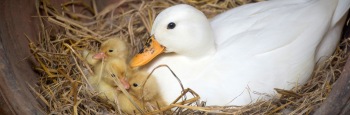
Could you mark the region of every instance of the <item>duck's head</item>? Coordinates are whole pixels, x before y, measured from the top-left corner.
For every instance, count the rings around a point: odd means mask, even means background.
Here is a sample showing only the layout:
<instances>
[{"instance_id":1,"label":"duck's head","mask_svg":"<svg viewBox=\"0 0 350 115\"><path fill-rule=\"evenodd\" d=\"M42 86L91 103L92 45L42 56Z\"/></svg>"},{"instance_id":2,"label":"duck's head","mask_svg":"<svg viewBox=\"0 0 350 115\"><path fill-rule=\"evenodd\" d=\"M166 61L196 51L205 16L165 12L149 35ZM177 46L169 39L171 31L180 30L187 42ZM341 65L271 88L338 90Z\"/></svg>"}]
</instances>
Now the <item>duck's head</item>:
<instances>
[{"instance_id":1,"label":"duck's head","mask_svg":"<svg viewBox=\"0 0 350 115\"><path fill-rule=\"evenodd\" d=\"M94 59L103 59L114 58L118 58L125 59L127 57L128 53L127 47L125 42L120 39L117 39L111 38L102 43L101 47L98 53L93 56Z\"/></svg>"},{"instance_id":2,"label":"duck's head","mask_svg":"<svg viewBox=\"0 0 350 115\"><path fill-rule=\"evenodd\" d=\"M203 13L190 5L180 4L168 8L161 12L156 18L153 24L151 33L151 37L146 43L143 49L132 59L131 64L132 67L136 67L144 65L151 61L155 57L159 54L165 52L167 53L172 52L182 56L191 57L199 57L208 54L211 50L215 49L213 34L209 21Z\"/></svg>"}]
</instances>

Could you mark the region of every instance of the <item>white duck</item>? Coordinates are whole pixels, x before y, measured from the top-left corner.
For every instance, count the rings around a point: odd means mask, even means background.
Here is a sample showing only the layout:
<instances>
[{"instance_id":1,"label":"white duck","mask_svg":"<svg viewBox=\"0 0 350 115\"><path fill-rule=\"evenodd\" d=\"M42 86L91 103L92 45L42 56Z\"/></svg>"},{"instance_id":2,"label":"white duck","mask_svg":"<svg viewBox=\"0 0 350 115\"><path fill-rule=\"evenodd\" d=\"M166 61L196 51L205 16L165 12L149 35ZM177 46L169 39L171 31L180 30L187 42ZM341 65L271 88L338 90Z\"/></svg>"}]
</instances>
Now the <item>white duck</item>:
<instances>
[{"instance_id":1,"label":"white duck","mask_svg":"<svg viewBox=\"0 0 350 115\"><path fill-rule=\"evenodd\" d=\"M303 83L308 79L312 72L315 65L321 57L328 56L334 51L335 47L339 40L341 31L345 20L345 15L350 6L350 0L273 0L250 4L235 8L214 17L210 22L202 12L188 5L178 5L167 8L158 15L154 22L151 33L154 38L150 39L145 46L145 50L136 55L131 62L132 66L136 67L147 63L151 60L164 49L166 53L158 56L157 58L145 67L150 71L155 67L161 64L167 64L177 75L181 79L184 86L191 88L199 94L202 100L206 100L208 105L240 105L247 104L259 98L265 98L265 94L274 94L274 88L290 89L298 83ZM161 68L154 72L160 85L162 95L168 103L172 102L180 94L181 90L178 83L169 70L165 68Z\"/></svg>"}]
</instances>

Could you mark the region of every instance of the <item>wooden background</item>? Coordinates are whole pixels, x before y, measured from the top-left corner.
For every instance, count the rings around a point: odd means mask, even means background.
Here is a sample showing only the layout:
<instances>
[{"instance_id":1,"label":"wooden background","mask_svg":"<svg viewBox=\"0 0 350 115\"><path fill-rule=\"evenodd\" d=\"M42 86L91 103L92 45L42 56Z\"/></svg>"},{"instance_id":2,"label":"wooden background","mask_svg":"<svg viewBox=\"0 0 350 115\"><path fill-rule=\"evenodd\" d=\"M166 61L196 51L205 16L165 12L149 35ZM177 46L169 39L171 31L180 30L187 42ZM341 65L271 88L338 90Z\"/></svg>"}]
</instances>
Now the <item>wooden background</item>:
<instances>
[{"instance_id":1,"label":"wooden background","mask_svg":"<svg viewBox=\"0 0 350 115\"><path fill-rule=\"evenodd\" d=\"M25 35L29 36L32 40L36 40L38 36L39 30L39 22L37 17L35 17L37 13L36 14L35 4L36 0L0 0L0 114L14 114L23 115L46 114L37 109L42 107L39 101L35 95L31 91L28 86L28 84L35 86L36 80L37 82L38 74L33 71L33 66L36 62L31 55L27 39ZM100 1L96 0L98 1L97 7L101 8L109 3L117 2L119 0L104 0ZM60 5L60 4L71 0L52 0L52 4Z\"/></svg>"}]
</instances>

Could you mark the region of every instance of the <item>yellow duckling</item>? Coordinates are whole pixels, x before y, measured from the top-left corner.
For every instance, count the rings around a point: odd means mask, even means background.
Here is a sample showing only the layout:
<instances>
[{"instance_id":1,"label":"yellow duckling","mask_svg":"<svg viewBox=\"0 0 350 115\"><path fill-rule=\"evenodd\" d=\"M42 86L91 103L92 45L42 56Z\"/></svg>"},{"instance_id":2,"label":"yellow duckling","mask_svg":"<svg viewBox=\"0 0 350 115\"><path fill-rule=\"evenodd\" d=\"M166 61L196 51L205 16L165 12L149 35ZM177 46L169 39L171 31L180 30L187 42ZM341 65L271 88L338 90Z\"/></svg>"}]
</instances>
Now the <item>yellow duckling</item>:
<instances>
[{"instance_id":1,"label":"yellow duckling","mask_svg":"<svg viewBox=\"0 0 350 115\"><path fill-rule=\"evenodd\" d=\"M127 71L130 71L130 67L127 65L126 60L127 55L129 54L126 43L120 39L117 39L111 38L102 43L99 53L93 54L94 53L89 53L86 51L82 54L84 55L86 60L89 64L95 66L93 67L94 75L88 77L88 80L91 85L96 91L100 93L99 97L103 99L106 99L114 103L115 100L117 95L117 89L118 87L116 83L117 77L121 80L120 81L124 87L128 89L130 86L126 81L126 75ZM116 77L110 75L115 73Z\"/></svg>"},{"instance_id":2,"label":"yellow duckling","mask_svg":"<svg viewBox=\"0 0 350 115\"><path fill-rule=\"evenodd\" d=\"M130 85L130 89L128 89L129 94L132 96L133 100L142 110L143 111L148 107L156 108L160 108L166 106L166 103L160 94L159 86L156 80L153 76L150 76L147 80L148 74L148 73L144 71L140 71L136 70L138 71L133 71L130 78L129 78L128 82L131 86ZM118 96L119 105L121 110L129 114L139 113L139 112L135 106L128 100L126 95L122 93L121 92Z\"/></svg>"},{"instance_id":3,"label":"yellow duckling","mask_svg":"<svg viewBox=\"0 0 350 115\"><path fill-rule=\"evenodd\" d=\"M101 62L100 60L96 59L93 58L94 54L95 56L96 54L97 53L93 52L87 50L83 50L83 54L82 52L83 57L88 64L94 66L98 63Z\"/></svg>"},{"instance_id":4,"label":"yellow duckling","mask_svg":"<svg viewBox=\"0 0 350 115\"><path fill-rule=\"evenodd\" d=\"M94 89L100 93L98 96L103 99L108 101L113 104L118 103L121 110L125 112L130 114L135 113L140 113L131 101L129 100L127 95L123 93L117 85L117 77L120 81L124 88L130 93L131 97L138 106L144 112L146 105L150 105L154 108L157 107L161 107L165 106L165 102L162 97L160 97L158 84L156 82L155 78L151 76L147 81L148 72L143 71L139 71L135 69L131 69L127 63L127 57L129 53L125 42L119 39L109 39L102 44L100 49L98 53L90 53L86 51L83 54L88 64L93 65L93 69L95 74L89 77L88 80L91 85ZM129 85L132 84L132 87Z\"/></svg>"},{"instance_id":5,"label":"yellow duckling","mask_svg":"<svg viewBox=\"0 0 350 115\"><path fill-rule=\"evenodd\" d=\"M95 76L90 76L88 79L89 82L96 92L97 91L99 93L98 96L99 98L103 99L103 100L108 102L113 105L114 105L118 94L119 93L117 89L118 89L118 87L115 83L111 84L111 82L105 82L112 79L112 76L105 76L101 77Z\"/></svg>"},{"instance_id":6,"label":"yellow duckling","mask_svg":"<svg viewBox=\"0 0 350 115\"><path fill-rule=\"evenodd\" d=\"M99 53L95 54L92 59L102 60L102 62L97 64L94 68L94 71L97 76L108 76L105 82L116 85L114 81L114 80L109 77L112 73L116 75L121 81L125 87L125 89L129 87L125 81L126 73L131 69L126 62L127 55L129 54L126 43L123 40L119 39L115 39L111 38L113 39L109 39L103 43L102 44Z\"/></svg>"}]
</instances>

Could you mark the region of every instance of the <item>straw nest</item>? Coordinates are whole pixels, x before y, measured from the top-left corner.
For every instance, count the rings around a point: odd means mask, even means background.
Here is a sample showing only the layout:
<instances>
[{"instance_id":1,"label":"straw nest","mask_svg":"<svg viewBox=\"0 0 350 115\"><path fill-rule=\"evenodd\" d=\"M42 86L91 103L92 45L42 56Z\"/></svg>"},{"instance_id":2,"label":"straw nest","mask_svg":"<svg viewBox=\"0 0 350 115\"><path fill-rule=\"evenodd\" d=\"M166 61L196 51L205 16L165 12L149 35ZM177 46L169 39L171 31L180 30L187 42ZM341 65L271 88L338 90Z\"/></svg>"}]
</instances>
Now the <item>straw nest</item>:
<instances>
[{"instance_id":1,"label":"straw nest","mask_svg":"<svg viewBox=\"0 0 350 115\"><path fill-rule=\"evenodd\" d=\"M100 44L107 39L114 36L118 37L127 41L130 45L131 56L141 48L144 41L148 38L152 23L155 17L161 10L178 3L184 3L191 4L205 13L209 18L228 9L252 2L257 2L262 0L234 0L230 1L214 0L152 0L154 1L123 0L109 5L100 10L96 8L96 1L93 0L89 2L73 1L59 5L51 4L49 0L39 0L36 4L38 18L41 22L40 26L41 30L37 39L38 43L32 42L32 38L28 38L31 42L29 45L32 52L38 63L36 70L42 74L36 86L31 86L33 91L46 107L40 109L47 114L122 114L120 110L98 98L98 93L91 89L86 81L86 73L92 70L83 59L81 55L82 50L86 49L94 51L98 50ZM146 112L161 113L172 108L178 108L172 113L187 114L222 113L225 114L284 114L288 113L295 114L306 114L311 113L320 106L327 96L332 88L333 84L339 76L347 58L347 48L350 42L346 36L340 43L333 56L329 57L325 64L317 66L312 76L305 85L295 87L288 91L276 89L278 93L272 100L261 100L246 106L206 106L200 101L198 96L188 100L183 103L174 104L162 110L144 111Z\"/></svg>"}]
</instances>

